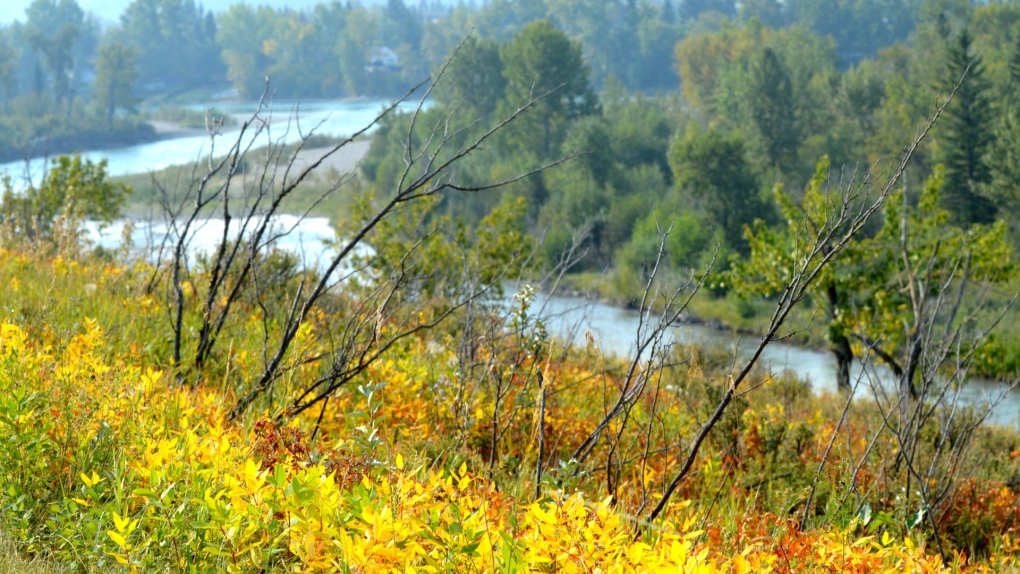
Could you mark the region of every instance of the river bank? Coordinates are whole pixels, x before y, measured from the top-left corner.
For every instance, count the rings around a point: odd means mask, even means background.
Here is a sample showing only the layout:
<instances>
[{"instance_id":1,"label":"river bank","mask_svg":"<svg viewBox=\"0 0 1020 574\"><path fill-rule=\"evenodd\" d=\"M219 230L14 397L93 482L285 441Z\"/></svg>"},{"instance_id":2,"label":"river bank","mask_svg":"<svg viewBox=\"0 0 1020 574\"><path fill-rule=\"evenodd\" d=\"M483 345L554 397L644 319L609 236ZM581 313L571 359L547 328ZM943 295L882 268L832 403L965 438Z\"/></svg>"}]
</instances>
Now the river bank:
<instances>
[{"instance_id":1,"label":"river bank","mask_svg":"<svg viewBox=\"0 0 1020 574\"><path fill-rule=\"evenodd\" d=\"M85 129L72 134L39 138L30 144L16 148L11 145L0 145L0 163L24 161L82 152L98 148L115 149L149 143L163 139L170 139L180 136L172 132L161 134L152 126L147 123L141 123L133 127L112 131L93 129Z\"/></svg>"},{"instance_id":2,"label":"river bank","mask_svg":"<svg viewBox=\"0 0 1020 574\"><path fill-rule=\"evenodd\" d=\"M107 173L112 177L134 174L146 174L173 166L190 165L206 157L210 149L210 138L205 130L164 124L158 129L147 124L144 129L150 133L135 144L125 145L121 142L112 142L108 145L92 146L81 155L93 161L108 160ZM365 100L361 101L329 101L306 103L279 101L273 103L273 108L264 111L265 118L272 119L272 129L260 135L263 140L254 142L253 147L261 147L271 139L275 143L291 145L315 128L315 134L331 137L346 136L361 130L370 125L390 102L382 100ZM0 173L7 172L15 181L15 185L27 180L38 181L46 167L43 159L39 158L26 162L23 156L16 155L9 162L0 164ZM229 104L218 108L232 116L248 116L255 111L257 104ZM224 128L217 138L217 146L226 149L226 143L237 137L239 126Z\"/></svg>"}]
</instances>

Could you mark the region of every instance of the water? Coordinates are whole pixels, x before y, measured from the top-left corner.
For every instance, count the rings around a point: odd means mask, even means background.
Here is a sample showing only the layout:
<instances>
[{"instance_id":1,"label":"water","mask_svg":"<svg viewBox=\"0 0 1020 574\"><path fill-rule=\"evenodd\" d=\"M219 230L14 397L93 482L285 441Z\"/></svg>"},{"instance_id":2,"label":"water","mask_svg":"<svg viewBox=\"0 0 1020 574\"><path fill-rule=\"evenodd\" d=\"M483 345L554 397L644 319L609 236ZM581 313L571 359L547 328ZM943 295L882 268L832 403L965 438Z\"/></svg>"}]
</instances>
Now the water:
<instances>
[{"instance_id":1,"label":"water","mask_svg":"<svg viewBox=\"0 0 1020 574\"><path fill-rule=\"evenodd\" d=\"M635 336L641 319L637 311L619 308L577 297L539 295L533 306L535 310L542 309L548 331L553 335L581 346L586 344L585 330L590 331L599 349L605 354L626 357L633 356L636 348ZM836 392L836 360L831 353L774 340L765 348L757 364L775 375L787 371L808 382L815 392ZM682 344L694 344L723 350L736 357L733 370L738 371L758 346L760 339L731 333L699 325L683 325L669 328L672 340ZM1020 390L1014 388L990 413L989 422L1003 426L1020 426ZM960 393L963 404L982 404L999 395L1005 388L1001 383L979 379L969 381ZM891 373L880 364L868 364L869 374L879 380L892 380ZM863 377L858 392L860 396L872 397L868 377ZM862 366L855 362L851 372L852 383L862 376Z\"/></svg>"},{"instance_id":2,"label":"water","mask_svg":"<svg viewBox=\"0 0 1020 574\"><path fill-rule=\"evenodd\" d=\"M540 294L531 309L541 315L550 334L581 346L586 345L586 332L590 332L602 354L624 357L633 356L636 347L635 336L641 319L637 311L615 307L581 298ZM273 246L298 256L305 267L324 271L336 254L336 235L327 218L313 217L302 219L292 215L277 215L271 222ZM836 362L831 353L773 340L761 354L757 365L774 374L789 372L808 382L816 393L837 391ZM668 329L672 340L685 345L695 344L723 350L735 358L734 369L738 370L758 346L759 339L698 325L680 325ZM189 254L211 254L223 235L223 219L211 218L196 222L190 233ZM164 222L132 223L130 236L134 249L152 250L167 235L168 225ZM119 248L127 226L126 221L118 221L102 229L90 221L85 227L93 243L108 249ZM963 404L978 404L989 401L1003 391L1004 385L993 381L970 380L960 394ZM990 413L990 423L1005 426L1017 426L1020 421L1020 392L1013 390ZM880 364L868 364L868 372L878 380L892 380L891 373ZM859 396L872 396L868 380L865 376L861 381ZM862 376L862 365L855 363L851 372L852 383ZM333 279L342 280L352 269L341 265ZM363 255L371 253L371 248L363 244L356 253ZM231 240L236 237L238 229L236 220L231 223Z\"/></svg>"},{"instance_id":3,"label":"water","mask_svg":"<svg viewBox=\"0 0 1020 574\"><path fill-rule=\"evenodd\" d=\"M633 355L639 317L637 312L572 297L552 296L536 303L544 308L550 333L585 345L585 331L590 331L603 353L621 356ZM382 101L334 101L296 105L292 102L275 102L265 114L285 119L293 115L297 121L280 121L272 125L265 137L290 143L317 125L316 132L326 135L348 135L368 125L388 102ZM203 135L112 149L91 151L82 155L95 160L107 158L109 173L114 176L160 169L171 165L188 164L209 153L209 137ZM324 270L335 254L336 233L325 218L307 218L302 221L291 215L281 215L273 220L273 229L281 235L274 240L275 247L298 255L306 267ZM831 353L773 341L761 355L759 364L773 373L788 371L807 381L819 392L836 390L836 365ZM723 349L735 356L737 369L759 344L757 339L695 325L671 327L671 336L680 343L704 345ZM209 219L198 223L189 246L191 253L210 253L222 235L223 220ZM166 236L167 224L159 222L133 224L131 239L135 247L152 245ZM1012 392L993 411L991 419L995 424L1016 425L1020 415L1020 392ZM981 402L1001 391L1002 385L996 382L976 380L968 383L962 393L964 400L971 404ZM108 248L119 246L126 222L119 221L101 231L92 223L87 228L94 242ZM217 108L243 121L255 110L254 104L217 104ZM0 172L6 170L15 178L24 175L25 162L0 164ZM34 160L29 167L37 181L43 165L42 160ZM224 150L236 129L227 131L217 144ZM868 366L881 377L888 376L881 366ZM861 367L856 364L852 377L860 375Z\"/></svg>"},{"instance_id":4,"label":"water","mask_svg":"<svg viewBox=\"0 0 1020 574\"><path fill-rule=\"evenodd\" d=\"M327 217L311 217L301 218L295 215L281 214L272 216L263 239L263 243L298 257L300 266L306 269L316 269L323 274L339 252L337 248L338 238ZM118 220L109 225L100 227L96 222L86 222L85 231L88 238L94 245L110 250L121 248L126 233L130 232L130 251L136 255L148 257L154 262L161 258L164 262L170 258L178 237L177 229L162 221L142 222L128 222L124 220ZM186 248L189 257L212 255L219 246L224 234L224 221L220 218L209 218L195 221L189 230ZM229 241L236 240L240 233L240 218L231 219L228 231ZM341 264L334 273L333 280L342 280L354 270L350 266ZM356 256L371 254L371 248L367 245L358 245L352 253ZM249 225L244 237L249 238L255 225ZM160 245L164 251L160 256Z\"/></svg>"},{"instance_id":5,"label":"water","mask_svg":"<svg viewBox=\"0 0 1020 574\"><path fill-rule=\"evenodd\" d=\"M379 100L365 101L330 101L307 103L284 101L273 102L263 110L263 116L272 118L273 122L261 137L260 146L273 140L291 144L314 128L317 134L333 136L349 135L367 126L391 102ZM207 157L210 149L210 137L204 134L116 148L85 151L82 156L97 162L105 158L108 162L108 175L117 176L158 170L175 165L186 165ZM254 103L240 104L214 104L218 109L227 113L238 120L238 126L226 129L216 140L216 151L226 152L237 136L241 122L249 118L256 108ZM24 182L27 174L35 182L40 181L45 165L45 158L36 158L27 163L20 161L0 164L0 173L6 172L17 182ZM413 109L414 103L401 104L401 110ZM195 105L193 109L205 109L204 105Z\"/></svg>"}]
</instances>

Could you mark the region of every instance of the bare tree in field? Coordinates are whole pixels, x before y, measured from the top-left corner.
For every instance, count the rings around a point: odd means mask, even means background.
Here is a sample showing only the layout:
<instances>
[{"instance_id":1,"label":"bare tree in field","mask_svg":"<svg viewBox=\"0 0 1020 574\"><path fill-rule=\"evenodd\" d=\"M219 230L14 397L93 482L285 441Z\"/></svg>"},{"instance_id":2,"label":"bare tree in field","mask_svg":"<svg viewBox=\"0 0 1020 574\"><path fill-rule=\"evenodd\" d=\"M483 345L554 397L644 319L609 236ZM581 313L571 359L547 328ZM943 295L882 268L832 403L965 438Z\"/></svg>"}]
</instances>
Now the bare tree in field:
<instances>
[{"instance_id":1,"label":"bare tree in field","mask_svg":"<svg viewBox=\"0 0 1020 574\"><path fill-rule=\"evenodd\" d=\"M174 367L179 384L195 384L203 377L212 358L221 351L242 318L241 301L251 299L262 312L262 365L257 375L236 388L237 401L230 410L231 419L239 416L261 397L271 396L275 384L298 365L295 360L315 362L321 375L298 391L282 411L292 417L314 407L323 408L336 391L364 371L399 340L435 326L491 290L503 275L484 285L471 278L476 270L465 266L444 295L448 302L437 312L423 313L429 302L408 294L420 294L420 280L415 271L422 243L440 231L423 218L415 227L413 239L396 265L353 298L346 289L347 281L372 268L371 249L364 249L370 236L381 224L412 206L447 193L478 193L498 189L570 159L568 155L526 172L484 185L464 185L454 176L455 165L477 152L498 133L554 91L532 95L523 105L485 127L480 120L461 122L457 107L431 117L425 113L427 99L443 76L445 65L432 81L418 85L357 132L318 153L311 162L298 162L299 154L308 152L316 130L301 132L297 144L286 145L274 121L268 90L222 155L215 127L207 160L176 190L156 181L168 229L158 249L161 264L150 282L150 290L166 285ZM272 251L280 239L294 232L312 208L304 212L293 226L281 230L277 223L288 202L320 166L415 97L404 144L403 167L394 190L381 190L367 217L341 240L318 273L304 275L288 293L271 301L269 293L282 287L272 276ZM337 312L345 319L338 324L315 324L328 349L317 356L299 358L294 344L318 310ZM222 233L200 273L188 250L197 232L211 215L223 220ZM350 175L336 178L310 205L320 205L350 181ZM292 117L284 130L301 130ZM197 314L197 325L187 323L188 313ZM530 254L513 252L511 261Z\"/></svg>"}]
</instances>

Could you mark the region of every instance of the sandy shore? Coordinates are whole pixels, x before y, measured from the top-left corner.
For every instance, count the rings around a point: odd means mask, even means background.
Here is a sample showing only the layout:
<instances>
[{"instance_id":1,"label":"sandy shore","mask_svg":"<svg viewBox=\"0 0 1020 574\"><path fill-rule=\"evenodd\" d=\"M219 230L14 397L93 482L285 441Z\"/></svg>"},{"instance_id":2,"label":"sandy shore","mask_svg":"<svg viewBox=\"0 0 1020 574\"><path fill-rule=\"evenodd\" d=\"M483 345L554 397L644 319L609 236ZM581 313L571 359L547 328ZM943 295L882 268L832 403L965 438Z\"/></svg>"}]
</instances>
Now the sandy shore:
<instances>
[{"instance_id":1,"label":"sandy shore","mask_svg":"<svg viewBox=\"0 0 1020 574\"><path fill-rule=\"evenodd\" d=\"M349 143L325 160L316 171L316 175L324 175L332 169L339 175L344 175L354 172L360 162L367 154L370 148L370 141L366 138ZM157 139L164 140L208 135L206 130L198 128L184 128L174 122L158 121L153 120L148 122L154 129ZM299 171L312 164L330 149L329 147L303 149L297 156L293 170Z\"/></svg>"},{"instance_id":2,"label":"sandy shore","mask_svg":"<svg viewBox=\"0 0 1020 574\"><path fill-rule=\"evenodd\" d=\"M153 127L157 140L165 140L208 135L206 130L198 128L185 128L176 123L164 121L151 120L146 122Z\"/></svg>"},{"instance_id":3,"label":"sandy shore","mask_svg":"<svg viewBox=\"0 0 1020 574\"><path fill-rule=\"evenodd\" d=\"M354 172L360 162L367 154L370 148L370 141L363 139L349 143L327 158L323 162L313 173L320 176L327 175L332 169L338 175L346 175ZM326 147L301 150L297 155L292 172L302 170L316 161L332 148Z\"/></svg>"}]
</instances>

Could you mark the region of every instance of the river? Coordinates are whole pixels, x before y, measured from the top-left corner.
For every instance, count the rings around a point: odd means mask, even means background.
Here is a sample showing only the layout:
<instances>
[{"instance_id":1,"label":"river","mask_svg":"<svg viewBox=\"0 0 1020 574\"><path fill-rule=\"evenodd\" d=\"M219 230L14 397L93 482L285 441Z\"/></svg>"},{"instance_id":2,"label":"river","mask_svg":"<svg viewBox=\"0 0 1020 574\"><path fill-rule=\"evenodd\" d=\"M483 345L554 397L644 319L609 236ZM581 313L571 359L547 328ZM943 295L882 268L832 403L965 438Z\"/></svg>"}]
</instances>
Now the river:
<instances>
[{"instance_id":1,"label":"river","mask_svg":"<svg viewBox=\"0 0 1020 574\"><path fill-rule=\"evenodd\" d=\"M274 122L263 136L266 142L280 140L286 143L293 143L315 126L318 134L334 136L349 135L367 126L389 102L380 100L360 101L328 101L305 103L289 101L275 101L262 114L272 115ZM82 156L97 161L104 158L108 161L108 175L117 176L158 170L175 165L185 165L206 157L211 140L207 134L196 134L174 139L164 139L143 144L81 152ZM238 120L237 125L224 131L217 145L223 152L238 133L241 122L249 118L256 108L255 104L228 104L216 103L215 107ZM18 183L26 180L26 163L21 161L0 164L0 173L6 172ZM45 158L37 158L28 163L27 170L33 181L38 181L45 165ZM401 105L405 110L415 104L409 103ZM190 106L201 111L205 106ZM287 121L294 117L298 121Z\"/></svg>"},{"instance_id":2,"label":"river","mask_svg":"<svg viewBox=\"0 0 1020 574\"><path fill-rule=\"evenodd\" d=\"M589 330L602 354L624 357L633 356L640 315L634 310L620 308L578 297L539 294L532 310L541 314L550 335L583 346L587 343L585 332ZM327 218L310 217L303 220L289 214L274 217L271 227L275 247L299 256L306 267L313 267L323 271L336 254L335 241L336 235ZM775 374L789 372L808 382L816 393L837 391L835 376L836 363L831 353L775 340L761 354L758 365ZM680 325L669 328L672 340L685 345L695 344L720 349L736 357L735 369L739 369L758 345L759 339L699 325ZM189 253L212 253L223 234L223 219L212 218L198 222L191 233ZM1020 392L1013 390L990 413L990 423L1005 426L1018 426L1020 419ZM978 379L970 381L960 394L964 404L978 404L988 401L1003 390L1003 384ZM113 249L119 245L125 232L126 222L119 221L100 230L94 223L87 224L86 230L93 241L104 248ZM131 238L134 246L150 246L161 241L167 230L167 224L158 222L148 223L141 222L131 225ZM880 365L869 365L869 372L879 379L892 380L891 373ZM867 378L861 378L858 396L871 397L871 392ZM862 367L855 363L852 372L852 382L862 376ZM352 271L348 266L340 266L337 279ZM359 253L370 252L371 248L366 246ZM231 227L236 231L237 220Z\"/></svg>"},{"instance_id":3,"label":"river","mask_svg":"<svg viewBox=\"0 0 1020 574\"><path fill-rule=\"evenodd\" d=\"M537 304L544 307L550 334L574 338L575 343L585 345L585 330L591 331L603 353L629 357L634 351L634 338L639 319L638 312L573 297L551 296ZM277 118L297 117L297 122L280 121L272 125L269 137L291 143L300 137L298 126L306 133L312 126L318 126L317 133L336 136L349 134L368 125L388 102L382 101L339 101L296 104L284 101L274 103L269 111ZM171 165L188 164L208 153L209 137L205 134L113 149L88 151L82 155L95 160L107 158L109 175L123 175L161 169ZM760 364L775 373L790 371L810 383L817 392L835 391L835 361L829 352L773 341L760 358ZM331 244L336 234L325 218L308 218L300 222L292 216L282 215L275 222L277 231L292 230L277 241L277 247L299 255L307 266L321 268L335 252ZM757 339L695 325L685 325L670 329L674 340L687 344L694 343L721 348L735 354L738 360L746 359L757 345ZM995 408L990 419L996 424L1016 426L1020 417L1020 392L1012 392ZM210 250L222 233L222 220L212 219L201 223L197 230L190 248L197 252ZM1002 386L996 382L976 380L968 383L962 394L968 403L978 403L994 395ZM150 245L167 230L163 223L136 223L131 237L135 245ZM100 232L93 224L88 228L93 240L106 247L115 247L124 231L125 222L120 221ZM220 109L242 121L256 109L253 104L215 104ZM0 164L0 173L6 170L16 179L24 175L25 162ZM36 159L29 166L37 180L44 163ZM224 142L237 133L235 128L224 132ZM854 377L860 375L860 366L855 366Z\"/></svg>"},{"instance_id":4,"label":"river","mask_svg":"<svg viewBox=\"0 0 1020 574\"><path fill-rule=\"evenodd\" d=\"M635 349L635 334L639 325L640 314L634 310L620 308L577 297L538 295L534 308L544 308L548 332L562 339L572 339L576 345L586 345L585 330L590 330L602 353L626 357L633 356ZM836 361L830 352L777 341L768 344L757 363L775 374L788 371L808 382L816 393L836 391ZM684 344L695 344L724 350L737 358L735 369L739 370L757 347L761 339L736 334L700 325L681 325L669 328L674 341ZM1020 390L1014 388L990 413L989 423L1020 428ZM968 382L961 393L961 400L966 404L981 404L1000 394L1005 387L999 382L976 379ZM891 380L891 373L881 365L870 365L868 370L880 379ZM861 379L858 396L872 397L867 377ZM851 375L852 383L862 376L861 366L855 362Z\"/></svg>"}]
</instances>

